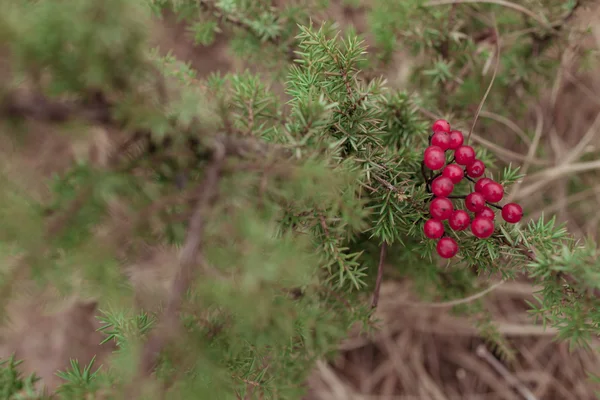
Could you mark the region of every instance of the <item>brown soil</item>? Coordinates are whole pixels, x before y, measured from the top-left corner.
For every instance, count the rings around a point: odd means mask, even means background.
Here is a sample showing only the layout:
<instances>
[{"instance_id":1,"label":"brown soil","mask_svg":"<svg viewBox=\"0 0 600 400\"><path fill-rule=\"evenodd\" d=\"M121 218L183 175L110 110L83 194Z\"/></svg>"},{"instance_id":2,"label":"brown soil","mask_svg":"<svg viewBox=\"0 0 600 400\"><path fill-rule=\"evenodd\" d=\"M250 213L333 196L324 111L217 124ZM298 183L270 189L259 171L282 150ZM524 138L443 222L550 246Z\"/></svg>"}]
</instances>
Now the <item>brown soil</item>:
<instances>
[{"instance_id":1,"label":"brown soil","mask_svg":"<svg viewBox=\"0 0 600 400\"><path fill-rule=\"evenodd\" d=\"M56 371L64 371L68 369L72 359L77 360L81 368L87 366L95 356L94 365L97 369L102 365L116 348L113 341L100 345L106 336L97 331L101 326L95 317L97 313L95 301L73 300L57 305L58 309L53 311L42 309L40 299L23 296L8 306L8 325L2 333L2 346L0 346L0 357L4 359L13 354L17 360L24 360L19 367L21 372L27 376L34 373L41 378L37 387L45 386L46 390L51 392L61 384L62 380L56 375Z\"/></svg>"},{"instance_id":2,"label":"brown soil","mask_svg":"<svg viewBox=\"0 0 600 400\"><path fill-rule=\"evenodd\" d=\"M526 314L527 306L524 300L532 300L533 287L523 282L504 283L485 296L486 308L515 357L504 361L480 339L472 321L453 315L448 305L416 304L409 283L385 282L377 314L381 321L379 332L370 338L352 334L341 346L341 355L333 363L319 363L309 380L310 393L305 400L393 399L452 400L515 399L565 400L572 399L585 400L594 398L594 389L585 373L598 371L600 364L597 355L581 350L570 352L567 343L555 343L550 331L544 331ZM94 354L98 354L100 364L111 348L98 349L99 335L90 319L95 311L94 304L87 302L68 303L63 310L49 316L33 304L12 306L13 315L21 316L5 335L0 356L16 351L29 361L22 367L29 372L34 366L51 388L58 384L53 372L66 367L70 357L79 356L81 364L87 363ZM227 51L225 38L220 38L210 47L194 47L186 36L184 27L167 16L155 29L155 39L163 51L171 50L181 60L189 61L201 77L215 71L238 69L241 65L233 62ZM599 84L596 76L589 79L582 85L567 83L559 104L545 105L543 115L551 115L566 148L576 146L581 136L575 137L572 132L585 132L598 111L597 97L581 95L582 87L593 90ZM145 293L161 289L166 279L151 261L130 268L132 280L141 287L139 300L143 303L151 300ZM62 162L56 165L44 164L42 160L59 157L31 157L24 169L34 173L58 171L65 166ZM76 149L66 143L39 144L43 150L62 153L61 161L68 162L76 155ZM361 16L336 3L331 13L340 20L363 24ZM496 136L492 132L485 138L497 140L500 145L522 154L528 151L515 143L503 142L504 134ZM43 138L48 127L36 126L30 130ZM394 76L403 76L402 72L393 71ZM35 335L36 331L50 334ZM37 141L35 134L30 140Z\"/></svg>"}]
</instances>

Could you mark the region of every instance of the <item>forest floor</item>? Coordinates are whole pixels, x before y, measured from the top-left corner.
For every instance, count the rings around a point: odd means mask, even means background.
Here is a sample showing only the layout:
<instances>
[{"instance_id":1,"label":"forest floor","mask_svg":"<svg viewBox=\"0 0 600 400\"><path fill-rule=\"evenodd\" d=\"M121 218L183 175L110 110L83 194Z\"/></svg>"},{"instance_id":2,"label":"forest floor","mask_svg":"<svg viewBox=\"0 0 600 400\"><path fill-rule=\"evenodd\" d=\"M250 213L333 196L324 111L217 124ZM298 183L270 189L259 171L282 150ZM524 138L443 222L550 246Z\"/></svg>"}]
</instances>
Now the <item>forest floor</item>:
<instances>
[{"instance_id":1,"label":"forest floor","mask_svg":"<svg viewBox=\"0 0 600 400\"><path fill-rule=\"evenodd\" d=\"M536 289L525 281L503 282L496 280L492 290L485 290L486 285L483 281L481 298L485 298L485 309L514 353L514 358L500 360L495 356L496 352L481 340L472 322L451 313L452 303L420 304L412 294L410 281L388 281L384 283L377 315L380 320L378 333L370 337L351 335L341 346L341 355L333 363L319 363L309 380L309 394L305 400L401 399L442 400L519 400L542 400L595 399L594 389L586 373L600 371L600 358L595 354L582 350L570 351L568 343L556 343L552 329L542 329L527 312L527 301L532 300ZM542 124L550 134L541 138L539 146L546 146L548 161L557 164L567 151L578 146L600 112L600 75L574 76L565 71L554 91L532 106L531 121L521 121L518 125L524 130ZM184 27L167 18L155 30L157 44L165 51L172 50L175 57L190 62L201 78L211 72L237 70L244 67L229 56L225 39L219 39L210 47L195 47L187 37ZM597 238L598 219L590 222L588 209L596 210L600 201L600 190L591 192L585 203L572 203L565 193L566 179L554 179L547 184L556 187L556 198L550 199L550 209L576 233ZM508 161L516 153L526 159L528 149L513 145L504 134L507 128L499 123L497 133L490 133L484 138L506 151L498 153ZM360 32L364 22L360 14L334 2L330 15L341 22L354 24ZM73 325L75 318L87 318L94 309L84 304L74 312L63 314L59 323ZM407 67L406 62L393 71L384 71L395 85L401 85ZM522 200L531 208L541 199L536 194ZM588 141L588 146L600 145L599 136ZM60 148L45 147L46 151L61 152ZM600 49L600 29L596 37ZM35 169L53 169L44 165ZM23 347L35 347L22 342Z\"/></svg>"}]
</instances>

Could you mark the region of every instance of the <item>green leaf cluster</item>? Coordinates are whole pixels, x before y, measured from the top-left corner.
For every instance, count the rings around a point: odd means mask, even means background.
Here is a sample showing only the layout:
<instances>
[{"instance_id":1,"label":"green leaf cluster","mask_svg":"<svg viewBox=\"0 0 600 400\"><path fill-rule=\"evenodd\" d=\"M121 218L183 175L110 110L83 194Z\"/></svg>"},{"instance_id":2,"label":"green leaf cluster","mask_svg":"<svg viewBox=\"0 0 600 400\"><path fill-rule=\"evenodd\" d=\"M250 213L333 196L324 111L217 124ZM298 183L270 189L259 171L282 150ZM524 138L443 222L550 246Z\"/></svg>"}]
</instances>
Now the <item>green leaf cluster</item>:
<instances>
[{"instance_id":1,"label":"green leaf cluster","mask_svg":"<svg viewBox=\"0 0 600 400\"><path fill-rule=\"evenodd\" d=\"M488 77L479 73L491 51L475 39L485 25L476 15L493 11L491 5L472 5L468 13L461 6L452 12L461 24L448 24L448 8L428 6L425 2L376 0L368 16L375 47L371 51L355 33L341 34L340 26L318 18L325 2L293 1L278 9L263 1L137 1L47 0L35 2L0 2L0 45L9 50L12 76L1 84L1 104L10 106L13 92L23 84L41 100L28 107L3 107L0 135L19 150L20 140L32 134L28 122L46 114L46 108L59 104L65 115L42 121L81 140L93 141L95 126L108 131L115 146L102 163L87 158L43 181L50 190L43 196L23 183L27 173L11 167L12 159L1 160L0 300L3 308L25 282L35 280L39 292L50 287L62 295L91 294L100 300L102 331L119 347L110 363L101 366L75 359L58 376L65 381L56 394L61 399L123 396L136 376L141 352L151 336L158 332L174 295L179 296L178 336L162 347L151 383L138 386L148 398L299 398L305 391L304 383L316 360L331 357L353 324L371 329L370 299L384 244L392 274L411 278L424 299L464 298L476 290L477 275L501 274L506 280L525 272L544 288L531 312L560 331L559 338L581 346L598 333L600 288L594 244L577 242L551 218L514 226L501 223L492 238L477 241L469 232L452 233L461 245L460 255L444 267L435 256L434 244L421 233L431 199L420 164L432 122L423 117L424 108L444 109L458 119L470 116L472 98L479 98ZM194 70L172 54L151 49L147 38L153 19L174 12L187 26L195 43L208 46L221 33L233 34L229 43L236 55L265 68L258 73L247 71L198 78ZM156 248L184 254L193 235L201 238L191 283L179 292L154 293L160 309L138 309L136 290L126 266L149 257ZM498 82L490 104L506 104L504 97L517 83L543 82L548 65L531 55L534 38L504 50ZM376 71L390 63L399 47L422 56L407 87L393 89ZM0 392L11 400L35 391L35 379L20 376L14 358L0 367ZM472 315L483 336L509 357L511 351L477 303L455 310ZM508 10L496 14L500 31L522 29L523 22ZM517 166L508 165L495 177L509 187L521 178ZM183 262L174 256L162 266L165 273L176 271ZM478 149L478 157L496 171L493 154ZM542 10L550 21L560 12L555 7ZM468 181L457 187L457 195L472 189ZM274 84L284 85L284 97L274 94ZM200 201L210 191L217 193L211 201ZM216 164L219 168L214 181L210 181Z\"/></svg>"}]
</instances>

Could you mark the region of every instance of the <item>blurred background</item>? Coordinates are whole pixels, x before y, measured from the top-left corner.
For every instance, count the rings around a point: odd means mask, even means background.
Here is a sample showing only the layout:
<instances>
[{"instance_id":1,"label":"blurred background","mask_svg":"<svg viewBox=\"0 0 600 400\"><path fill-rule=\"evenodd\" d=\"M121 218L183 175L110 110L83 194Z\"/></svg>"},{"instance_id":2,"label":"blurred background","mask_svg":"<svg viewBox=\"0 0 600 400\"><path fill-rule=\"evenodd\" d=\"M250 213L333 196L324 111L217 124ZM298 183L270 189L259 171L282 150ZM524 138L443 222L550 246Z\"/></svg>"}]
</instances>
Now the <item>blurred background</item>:
<instances>
[{"instance_id":1,"label":"blurred background","mask_svg":"<svg viewBox=\"0 0 600 400\"><path fill-rule=\"evenodd\" d=\"M600 1L503 0L475 1L430 1L427 7L436 9L431 21L445 20L446 26L427 27L427 13L412 25L410 31L394 32L395 21L417 1L399 0L330 0L315 19L335 21L343 30L359 33L377 56L367 74L372 77L383 74L391 88L413 90L431 84L429 92L422 90L424 115L458 120L461 129L467 130L494 71L490 56L495 47L493 24L497 22L503 57L495 88L491 91L473 136L475 143L493 153L498 161L496 168L519 165L527 177L512 188L510 196L525 207L529 217L554 216L579 238L597 241L600 230L600 182L598 178L600 146L600 66L596 61L600 46ZM538 325L527 311L537 289L524 278L505 282L494 276L482 278L481 292L473 297L451 302L426 302L414 295L414 280L393 276L384 282L376 315L378 330L369 336L354 330L340 346L341 354L331 363L319 362L308 381L307 400L412 399L431 400L594 399L596 387L588 374L599 372L600 362L597 351L570 348L568 343L555 341L555 331ZM251 58L237 55L232 39L236 26L221 15L222 28L204 45L191 25L166 10L153 28L153 41L163 55L169 53L192 66L200 80L213 74L247 70L270 72ZM68 165L77 147L67 142L45 142L43 126L38 137L32 140L29 162L34 170L59 171ZM434 56L430 50L434 45L419 49L415 43L437 43L438 31L445 31L450 44ZM481 299L480 320L459 315L460 306ZM551 24L559 38L537 34L535 22ZM272 90L284 97L281 81L273 78ZM495 344L482 338L481 331L500 336ZM528 42L526 58L520 54L523 42ZM285 7L287 0L277 0L272 7ZM159 275L139 278L161 281ZM54 157L32 156L51 152ZM492 10L497 21L489 19ZM389 270L405 267L390 265ZM407 26L404 19L397 26Z\"/></svg>"}]
</instances>

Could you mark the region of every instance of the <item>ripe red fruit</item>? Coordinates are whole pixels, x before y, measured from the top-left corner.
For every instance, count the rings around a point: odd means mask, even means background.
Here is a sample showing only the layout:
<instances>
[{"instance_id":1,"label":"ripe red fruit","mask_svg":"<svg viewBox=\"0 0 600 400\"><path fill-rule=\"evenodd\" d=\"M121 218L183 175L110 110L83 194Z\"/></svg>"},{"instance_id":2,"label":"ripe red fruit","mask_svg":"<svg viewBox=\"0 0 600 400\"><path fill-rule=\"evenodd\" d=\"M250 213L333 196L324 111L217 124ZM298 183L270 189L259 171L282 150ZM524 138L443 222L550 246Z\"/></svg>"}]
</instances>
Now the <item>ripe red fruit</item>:
<instances>
[{"instance_id":1,"label":"ripe red fruit","mask_svg":"<svg viewBox=\"0 0 600 400\"><path fill-rule=\"evenodd\" d=\"M495 219L495 215L494 211L490 208L488 207L484 207L484 208L477 212L476 213L476 217L480 217L487 218L493 220Z\"/></svg>"},{"instance_id":2,"label":"ripe red fruit","mask_svg":"<svg viewBox=\"0 0 600 400\"><path fill-rule=\"evenodd\" d=\"M466 169L467 173L470 177L477 178L483 175L485 170L485 164L480 160L475 160L474 162L468 165L467 165Z\"/></svg>"},{"instance_id":3,"label":"ripe red fruit","mask_svg":"<svg viewBox=\"0 0 600 400\"><path fill-rule=\"evenodd\" d=\"M429 146L424 153L424 162L427 167L432 170L436 170L442 168L445 164L446 160L444 151L438 146Z\"/></svg>"},{"instance_id":4,"label":"ripe red fruit","mask_svg":"<svg viewBox=\"0 0 600 400\"><path fill-rule=\"evenodd\" d=\"M437 146L441 148L441 149L445 151L445 150L449 149L450 142L450 138L448 134L446 132L438 131L432 136L431 141L431 145Z\"/></svg>"},{"instance_id":5,"label":"ripe red fruit","mask_svg":"<svg viewBox=\"0 0 600 400\"><path fill-rule=\"evenodd\" d=\"M449 133L449 137L450 141L449 149L455 150L462 146L464 142L464 137L461 131L455 130L454 130Z\"/></svg>"},{"instance_id":6,"label":"ripe red fruit","mask_svg":"<svg viewBox=\"0 0 600 400\"><path fill-rule=\"evenodd\" d=\"M493 203L499 202L503 198L504 190L503 186L496 182L492 181L483 186L480 193L484 196L486 201Z\"/></svg>"},{"instance_id":7,"label":"ripe red fruit","mask_svg":"<svg viewBox=\"0 0 600 400\"><path fill-rule=\"evenodd\" d=\"M431 190L434 195L440 197L446 197L451 194L454 188L454 185L450 178L445 177L441 176L433 180L431 184Z\"/></svg>"},{"instance_id":8,"label":"ripe red fruit","mask_svg":"<svg viewBox=\"0 0 600 400\"><path fill-rule=\"evenodd\" d=\"M476 217L473 221L471 225L471 230L474 235L479 238L484 239L489 237L493 234L494 230L494 223L491 219L482 217Z\"/></svg>"},{"instance_id":9,"label":"ripe red fruit","mask_svg":"<svg viewBox=\"0 0 600 400\"><path fill-rule=\"evenodd\" d=\"M467 166L471 164L475 161L475 153L474 149L470 146L461 146L455 150L455 159L458 164Z\"/></svg>"},{"instance_id":10,"label":"ripe red fruit","mask_svg":"<svg viewBox=\"0 0 600 400\"><path fill-rule=\"evenodd\" d=\"M477 212L482 210L486 205L486 199L482 194L477 192L473 192L468 195L465 200L465 205L468 210L473 212Z\"/></svg>"},{"instance_id":11,"label":"ripe red fruit","mask_svg":"<svg viewBox=\"0 0 600 400\"><path fill-rule=\"evenodd\" d=\"M452 214L449 219L449 225L453 230L457 231L461 231L465 229L469 226L471 219L469 215L466 211L462 210L455 210Z\"/></svg>"},{"instance_id":12,"label":"ripe red fruit","mask_svg":"<svg viewBox=\"0 0 600 400\"><path fill-rule=\"evenodd\" d=\"M481 193L484 186L491 182L493 182L492 179L488 178L482 178L478 180L475 185L475 191Z\"/></svg>"},{"instance_id":13,"label":"ripe red fruit","mask_svg":"<svg viewBox=\"0 0 600 400\"><path fill-rule=\"evenodd\" d=\"M522 219L523 215L523 210L521 206L515 203L509 203L502 207L502 216L505 221L513 224L518 222Z\"/></svg>"},{"instance_id":14,"label":"ripe red fruit","mask_svg":"<svg viewBox=\"0 0 600 400\"><path fill-rule=\"evenodd\" d=\"M439 220L443 220L447 219L451 216L453 209L453 204L448 198L442 197L437 197L430 203L429 209L431 216L435 219Z\"/></svg>"},{"instance_id":15,"label":"ripe red fruit","mask_svg":"<svg viewBox=\"0 0 600 400\"><path fill-rule=\"evenodd\" d=\"M436 239L441 238L444 232L444 227L442 222L438 220L434 219L430 219L425 222L423 229L425 236L431 239Z\"/></svg>"},{"instance_id":16,"label":"ripe red fruit","mask_svg":"<svg viewBox=\"0 0 600 400\"><path fill-rule=\"evenodd\" d=\"M434 123L432 127L432 131L435 133L438 132L442 132L449 133L450 131L450 126L449 122L443 119L439 119L434 122Z\"/></svg>"},{"instance_id":17,"label":"ripe red fruit","mask_svg":"<svg viewBox=\"0 0 600 400\"><path fill-rule=\"evenodd\" d=\"M444 237L439 240L436 246L436 251L440 257L448 259L453 257L457 254L458 250L458 245L454 239L449 237Z\"/></svg>"},{"instance_id":18,"label":"ripe red fruit","mask_svg":"<svg viewBox=\"0 0 600 400\"><path fill-rule=\"evenodd\" d=\"M462 168L456 164L450 164L446 166L442 172L442 176L449 178L452 182L452 183L457 184L462 180L464 176L464 172Z\"/></svg>"}]
</instances>

